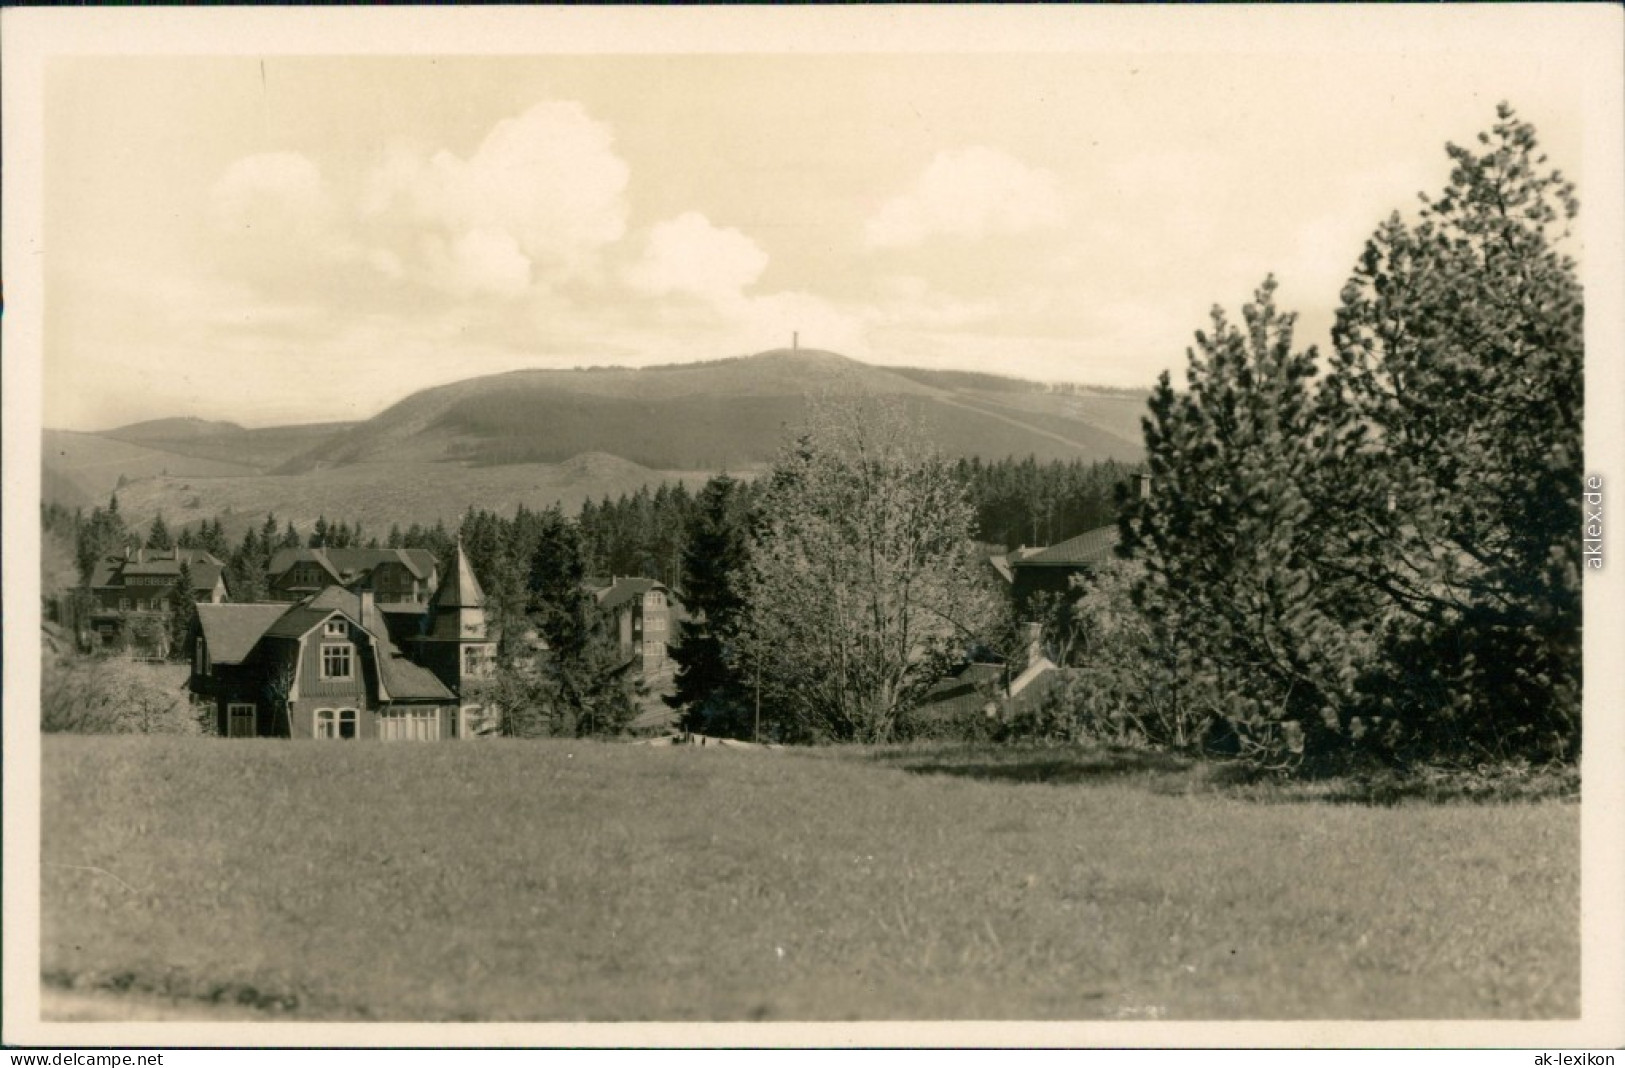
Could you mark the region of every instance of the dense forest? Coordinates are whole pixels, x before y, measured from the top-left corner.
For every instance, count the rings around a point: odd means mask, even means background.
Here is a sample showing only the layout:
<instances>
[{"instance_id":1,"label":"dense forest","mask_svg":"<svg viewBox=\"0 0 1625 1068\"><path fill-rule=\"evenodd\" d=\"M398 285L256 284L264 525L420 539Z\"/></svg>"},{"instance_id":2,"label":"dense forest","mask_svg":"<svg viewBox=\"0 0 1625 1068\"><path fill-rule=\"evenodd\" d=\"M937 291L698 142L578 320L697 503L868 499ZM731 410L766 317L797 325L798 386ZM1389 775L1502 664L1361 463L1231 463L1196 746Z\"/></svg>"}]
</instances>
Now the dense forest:
<instances>
[{"instance_id":1,"label":"dense forest","mask_svg":"<svg viewBox=\"0 0 1625 1068\"><path fill-rule=\"evenodd\" d=\"M225 562L233 600L252 600L264 594L264 572L276 549L299 546L425 548L445 562L460 535L483 575L496 515L470 509L453 528L445 523L397 525L382 533L345 520L320 518L307 532L271 514L234 544L226 539L219 517L190 523L172 532L161 515L145 530L128 528L114 494L106 507L69 510L55 504L42 505L43 528L73 546L83 582L99 556L139 545L158 549L196 547L208 550ZM1113 461L1040 462L1030 458L987 461L976 458L956 461L950 470L965 489L974 510L976 540L1000 548L1049 544L1115 521L1114 490L1139 468ZM687 533L695 522L696 496L681 483L664 483L629 494L585 502L576 518L588 573L595 576L648 576L680 590ZM537 512L521 508L517 517L503 517L509 525ZM757 491L751 482L741 482L741 491L749 500Z\"/></svg>"}]
</instances>

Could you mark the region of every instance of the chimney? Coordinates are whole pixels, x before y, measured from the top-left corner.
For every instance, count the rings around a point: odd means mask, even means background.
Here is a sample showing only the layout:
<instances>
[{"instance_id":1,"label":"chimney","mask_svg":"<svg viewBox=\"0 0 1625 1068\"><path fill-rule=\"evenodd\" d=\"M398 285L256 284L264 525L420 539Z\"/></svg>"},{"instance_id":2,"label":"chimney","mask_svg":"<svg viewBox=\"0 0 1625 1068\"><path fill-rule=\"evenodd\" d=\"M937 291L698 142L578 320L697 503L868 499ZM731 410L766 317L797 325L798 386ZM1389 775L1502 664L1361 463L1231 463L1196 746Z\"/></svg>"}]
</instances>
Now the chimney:
<instances>
[{"instance_id":1,"label":"chimney","mask_svg":"<svg viewBox=\"0 0 1625 1068\"><path fill-rule=\"evenodd\" d=\"M1032 622L1023 624L1022 628L1028 667L1044 656L1042 641L1042 624Z\"/></svg>"},{"instance_id":2,"label":"chimney","mask_svg":"<svg viewBox=\"0 0 1625 1068\"><path fill-rule=\"evenodd\" d=\"M1142 473L1135 476L1136 482L1136 495L1139 500L1144 501L1149 500L1151 496L1152 476L1147 473Z\"/></svg>"},{"instance_id":3,"label":"chimney","mask_svg":"<svg viewBox=\"0 0 1625 1068\"><path fill-rule=\"evenodd\" d=\"M374 591L369 588L365 588L359 591L361 624L364 629L375 634L379 633L377 629L377 612Z\"/></svg>"}]
</instances>

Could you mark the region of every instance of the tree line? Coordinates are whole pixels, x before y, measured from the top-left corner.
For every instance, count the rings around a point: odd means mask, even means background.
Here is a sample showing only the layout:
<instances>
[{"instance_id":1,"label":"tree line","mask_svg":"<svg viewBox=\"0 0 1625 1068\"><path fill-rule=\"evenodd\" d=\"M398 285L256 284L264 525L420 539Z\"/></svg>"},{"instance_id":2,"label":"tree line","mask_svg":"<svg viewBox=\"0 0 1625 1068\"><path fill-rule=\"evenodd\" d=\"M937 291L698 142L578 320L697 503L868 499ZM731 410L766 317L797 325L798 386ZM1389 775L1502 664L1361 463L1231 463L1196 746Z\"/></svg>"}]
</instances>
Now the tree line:
<instances>
[{"instance_id":1,"label":"tree line","mask_svg":"<svg viewBox=\"0 0 1625 1068\"><path fill-rule=\"evenodd\" d=\"M201 548L224 562L233 600L252 601L265 597L266 572L274 552L287 548L414 548L432 551L444 568L459 537L467 544L486 544L496 515L471 508L452 529L444 523L393 525L383 537L365 532L362 523L319 517L308 533L270 513L233 541L218 515L172 531L160 512L144 532L127 525L115 490L106 507L97 506L88 514L53 503L42 504L42 529L73 546L82 584L88 581L98 561L134 549ZM976 457L954 461L948 472L965 490L973 512L973 538L1000 548L1050 543L1114 521L1113 487L1138 467L1114 461L1037 461L1031 457L986 461ZM685 588L684 557L704 506L682 482L664 482L613 498L587 499L575 517L587 575L650 577L678 590ZM762 484L750 479L731 479L742 499L754 502ZM480 559L482 581L487 561Z\"/></svg>"}]
</instances>

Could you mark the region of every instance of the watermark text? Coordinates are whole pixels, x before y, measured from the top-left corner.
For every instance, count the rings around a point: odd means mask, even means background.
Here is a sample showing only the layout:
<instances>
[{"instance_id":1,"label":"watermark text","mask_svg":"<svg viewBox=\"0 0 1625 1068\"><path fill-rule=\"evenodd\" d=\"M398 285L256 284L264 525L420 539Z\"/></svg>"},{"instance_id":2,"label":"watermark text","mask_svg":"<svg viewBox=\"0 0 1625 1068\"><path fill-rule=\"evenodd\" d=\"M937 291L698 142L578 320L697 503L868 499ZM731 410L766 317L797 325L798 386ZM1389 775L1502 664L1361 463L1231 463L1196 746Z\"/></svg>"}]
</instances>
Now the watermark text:
<instances>
[{"instance_id":1,"label":"watermark text","mask_svg":"<svg viewBox=\"0 0 1625 1068\"><path fill-rule=\"evenodd\" d=\"M1585 481L1585 490L1583 494L1584 518L1582 526L1584 566L1588 569L1601 569L1603 565L1603 481L1600 475L1589 475Z\"/></svg>"}]
</instances>

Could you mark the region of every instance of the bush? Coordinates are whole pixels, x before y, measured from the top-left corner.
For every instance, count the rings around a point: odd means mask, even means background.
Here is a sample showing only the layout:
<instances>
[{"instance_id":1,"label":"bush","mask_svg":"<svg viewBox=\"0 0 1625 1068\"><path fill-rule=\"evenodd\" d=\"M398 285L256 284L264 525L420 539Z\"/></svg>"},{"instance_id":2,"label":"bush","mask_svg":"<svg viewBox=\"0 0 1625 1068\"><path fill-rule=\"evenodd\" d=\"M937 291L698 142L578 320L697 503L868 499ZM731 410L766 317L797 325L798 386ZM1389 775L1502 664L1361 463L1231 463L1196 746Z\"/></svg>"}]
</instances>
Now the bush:
<instances>
[{"instance_id":1,"label":"bush","mask_svg":"<svg viewBox=\"0 0 1625 1068\"><path fill-rule=\"evenodd\" d=\"M132 733L194 735L206 732L205 723L212 713L194 711L186 692L165 685L161 672L123 658L47 657L42 664L41 725L43 732L95 734Z\"/></svg>"}]
</instances>

